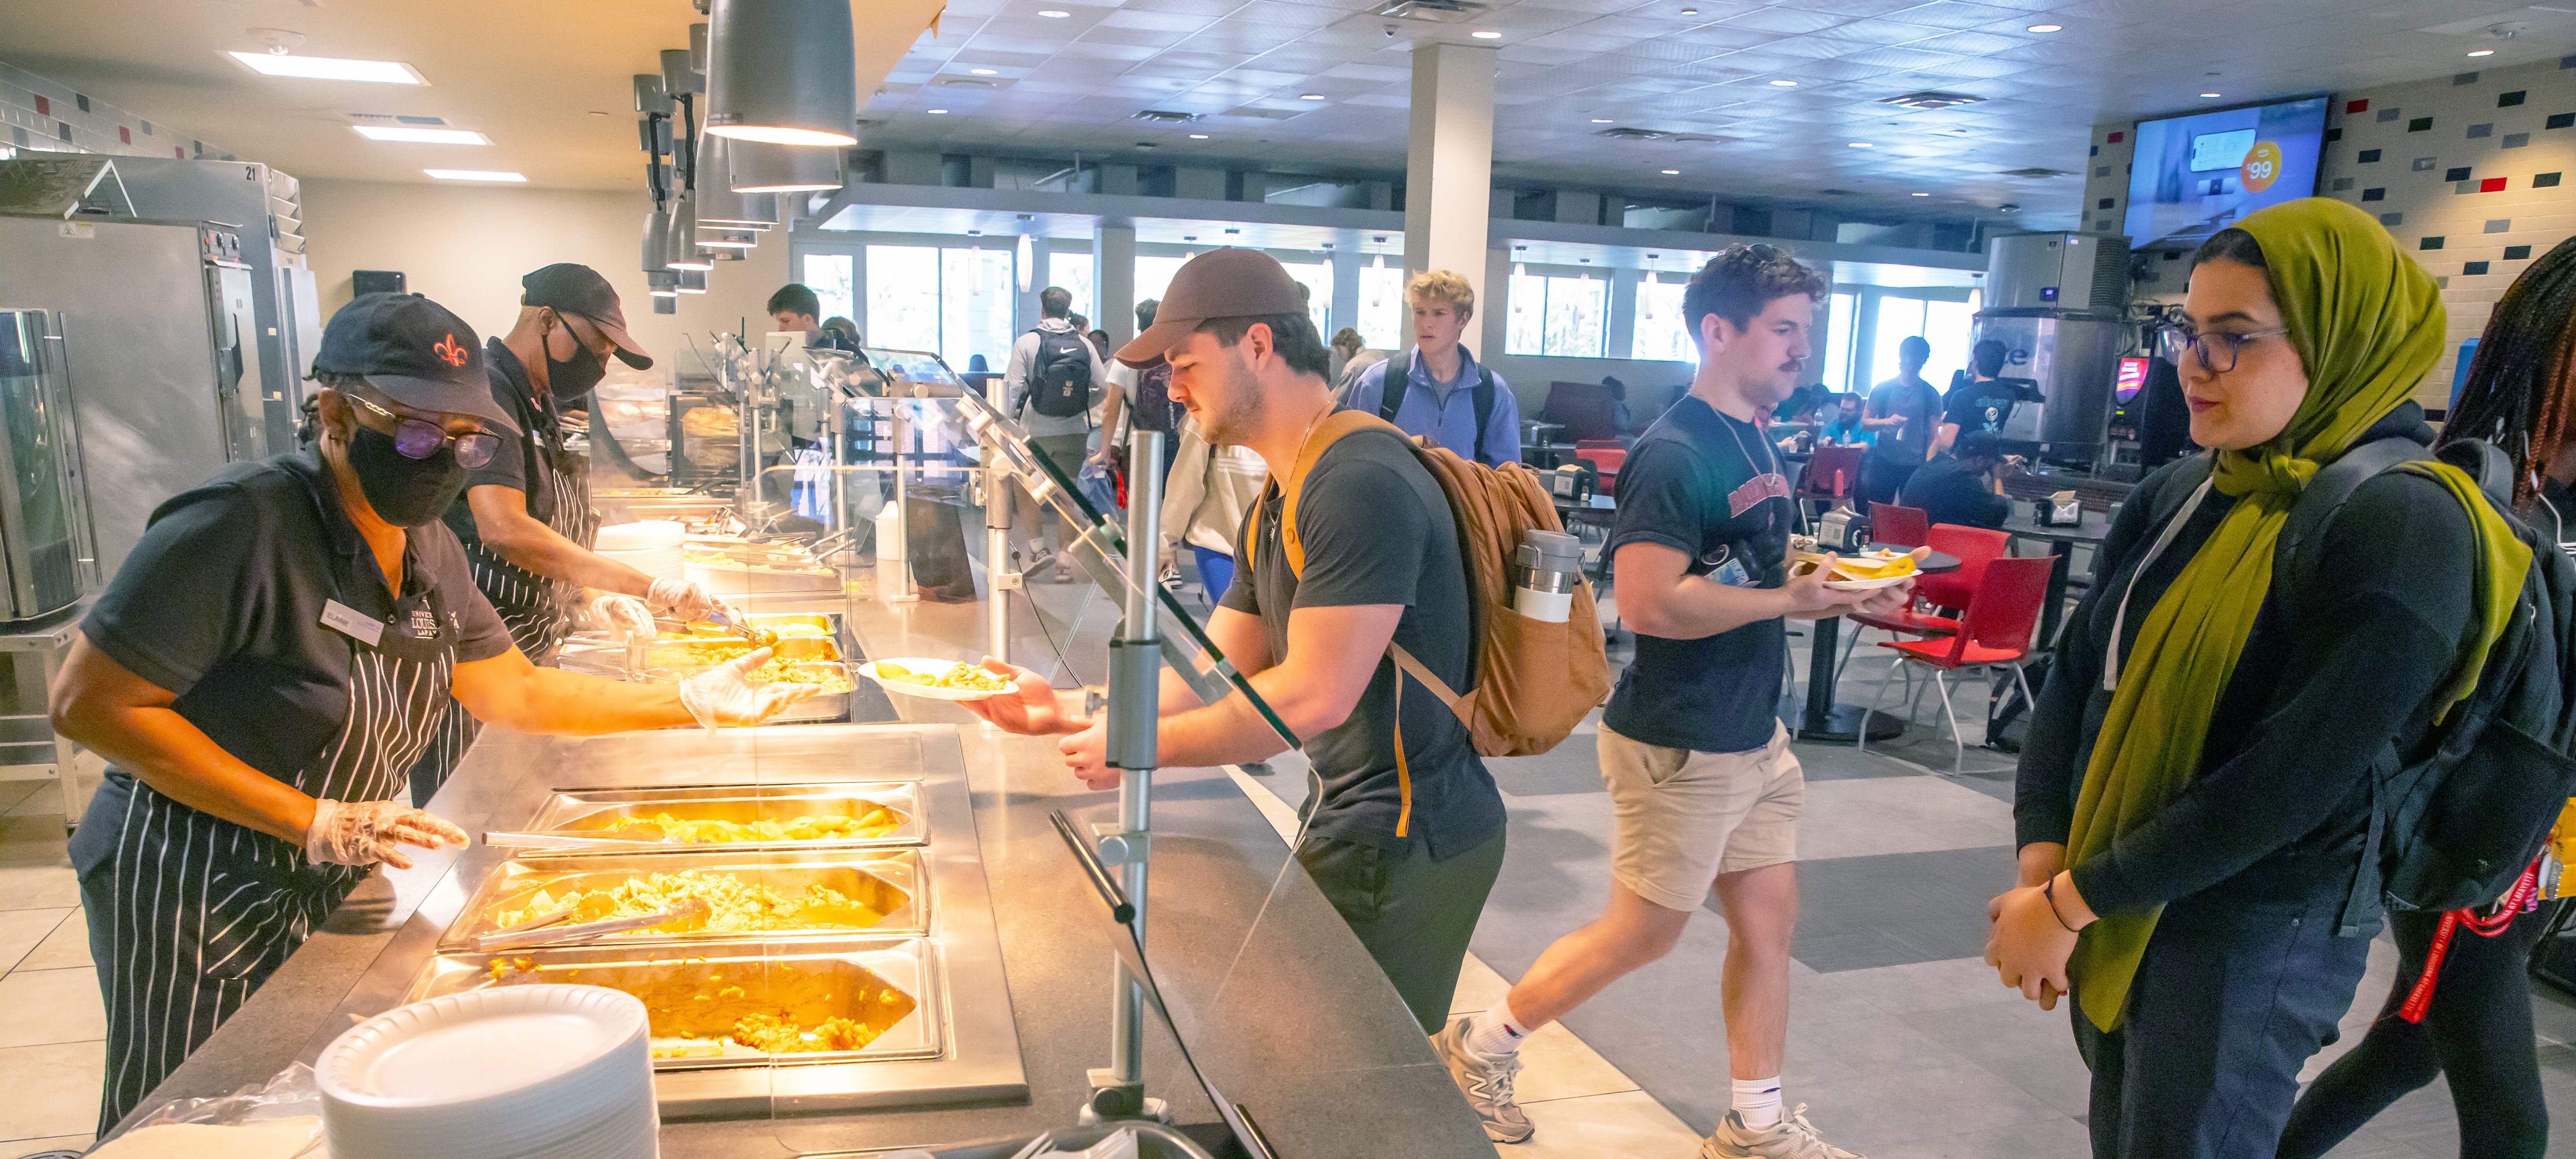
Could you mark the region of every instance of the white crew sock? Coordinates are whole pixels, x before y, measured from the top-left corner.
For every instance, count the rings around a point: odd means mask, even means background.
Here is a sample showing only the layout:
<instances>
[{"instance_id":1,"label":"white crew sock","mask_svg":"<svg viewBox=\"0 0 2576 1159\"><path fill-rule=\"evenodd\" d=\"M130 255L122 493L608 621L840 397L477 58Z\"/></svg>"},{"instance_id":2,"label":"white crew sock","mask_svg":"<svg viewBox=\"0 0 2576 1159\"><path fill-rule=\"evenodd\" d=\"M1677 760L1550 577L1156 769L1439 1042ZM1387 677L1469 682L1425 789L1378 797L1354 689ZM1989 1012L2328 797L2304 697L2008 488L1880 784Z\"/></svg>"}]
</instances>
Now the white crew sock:
<instances>
[{"instance_id":1,"label":"white crew sock","mask_svg":"<svg viewBox=\"0 0 2576 1159\"><path fill-rule=\"evenodd\" d=\"M1522 1025L1509 1009L1507 997L1499 1000L1489 1009L1471 1016L1464 1040L1468 1049L1489 1058L1517 1052L1533 1028Z\"/></svg>"},{"instance_id":2,"label":"white crew sock","mask_svg":"<svg viewBox=\"0 0 2576 1159\"><path fill-rule=\"evenodd\" d=\"M1781 1119L1782 1100L1780 1078L1773 1077L1765 1079L1732 1081L1732 1106L1748 1130L1768 1131L1776 1127Z\"/></svg>"}]
</instances>

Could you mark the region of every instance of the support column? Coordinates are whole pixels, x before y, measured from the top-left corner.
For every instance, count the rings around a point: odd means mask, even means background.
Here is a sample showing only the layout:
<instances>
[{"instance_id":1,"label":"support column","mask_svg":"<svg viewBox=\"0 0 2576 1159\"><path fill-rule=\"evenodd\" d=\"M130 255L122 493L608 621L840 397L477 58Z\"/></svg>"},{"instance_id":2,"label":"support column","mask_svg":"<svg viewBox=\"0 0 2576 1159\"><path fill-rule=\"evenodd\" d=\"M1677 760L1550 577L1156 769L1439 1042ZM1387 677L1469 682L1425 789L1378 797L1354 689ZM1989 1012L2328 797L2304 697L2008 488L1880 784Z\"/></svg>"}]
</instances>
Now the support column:
<instances>
[{"instance_id":1,"label":"support column","mask_svg":"<svg viewBox=\"0 0 2576 1159\"><path fill-rule=\"evenodd\" d=\"M1448 269L1462 275L1470 286L1483 286L1489 228L1494 82L1498 59L1496 49L1453 44L1425 44L1414 51L1407 172L1405 267L1408 275L1430 269Z\"/></svg>"},{"instance_id":2,"label":"support column","mask_svg":"<svg viewBox=\"0 0 2576 1159\"><path fill-rule=\"evenodd\" d=\"M1105 223L1094 228L1094 281L1098 315L1094 320L1095 326L1109 331L1113 351L1136 335L1134 308L1137 304L1134 282L1136 251L1135 231L1132 225L1110 225Z\"/></svg>"},{"instance_id":3,"label":"support column","mask_svg":"<svg viewBox=\"0 0 2576 1159\"><path fill-rule=\"evenodd\" d=\"M1356 327L1359 316L1360 284L1363 257L1355 244L1345 248L1336 247L1330 259L1333 276L1333 290L1331 306L1331 317L1336 331L1344 327ZM1322 336L1329 342L1333 334L1328 333Z\"/></svg>"},{"instance_id":4,"label":"support column","mask_svg":"<svg viewBox=\"0 0 2576 1159\"><path fill-rule=\"evenodd\" d=\"M1639 271L1632 268L1618 267L1607 271L1609 279L1609 323L1605 356L1623 360L1633 357L1633 342L1637 308L1637 287L1642 279Z\"/></svg>"}]
</instances>

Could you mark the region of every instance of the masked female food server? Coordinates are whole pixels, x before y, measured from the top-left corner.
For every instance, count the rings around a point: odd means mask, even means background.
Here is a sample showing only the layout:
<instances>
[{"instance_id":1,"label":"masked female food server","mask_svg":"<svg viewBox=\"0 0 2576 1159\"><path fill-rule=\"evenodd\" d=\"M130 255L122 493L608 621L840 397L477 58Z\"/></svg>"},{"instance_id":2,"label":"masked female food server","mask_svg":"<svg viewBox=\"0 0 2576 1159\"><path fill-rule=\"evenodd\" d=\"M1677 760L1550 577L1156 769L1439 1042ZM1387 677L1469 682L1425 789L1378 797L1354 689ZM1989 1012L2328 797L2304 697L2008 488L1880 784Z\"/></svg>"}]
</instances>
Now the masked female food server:
<instances>
[{"instance_id":1,"label":"masked female food server","mask_svg":"<svg viewBox=\"0 0 2576 1159\"><path fill-rule=\"evenodd\" d=\"M333 316L315 362L321 432L318 451L235 465L164 504L82 627L51 693L57 729L105 756L113 766L71 843L109 1023L101 1133L116 1123L258 987L379 862L407 869L403 848L464 842L456 826L397 799L450 694L478 719L536 733L586 734L690 724L757 723L812 687L747 682L761 651L672 687L621 683L532 666L474 583L457 539L440 521L474 470L518 433L493 396L475 333L446 309L416 294L361 296Z\"/></svg>"}]
</instances>

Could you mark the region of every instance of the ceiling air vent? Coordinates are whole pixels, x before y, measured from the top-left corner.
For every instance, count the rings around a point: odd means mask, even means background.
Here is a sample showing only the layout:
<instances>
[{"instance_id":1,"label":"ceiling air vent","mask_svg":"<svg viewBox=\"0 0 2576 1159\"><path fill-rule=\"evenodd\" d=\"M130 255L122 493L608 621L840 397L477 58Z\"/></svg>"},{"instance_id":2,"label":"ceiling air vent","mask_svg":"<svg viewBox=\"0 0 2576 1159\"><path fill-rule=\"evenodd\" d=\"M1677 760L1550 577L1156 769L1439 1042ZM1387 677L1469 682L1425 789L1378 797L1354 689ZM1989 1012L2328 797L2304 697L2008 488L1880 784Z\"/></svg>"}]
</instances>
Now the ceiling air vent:
<instances>
[{"instance_id":1,"label":"ceiling air vent","mask_svg":"<svg viewBox=\"0 0 2576 1159\"><path fill-rule=\"evenodd\" d=\"M1660 131L1621 126L1597 131L1593 135L1622 140L1651 141L1666 139L1670 134Z\"/></svg>"},{"instance_id":2,"label":"ceiling air vent","mask_svg":"<svg viewBox=\"0 0 2576 1159\"><path fill-rule=\"evenodd\" d=\"M1464 21L1485 10L1490 5L1474 0L1396 0L1379 5L1373 12L1378 17L1454 23Z\"/></svg>"},{"instance_id":3,"label":"ceiling air vent","mask_svg":"<svg viewBox=\"0 0 2576 1159\"><path fill-rule=\"evenodd\" d=\"M1837 188L1826 188L1818 191L1822 196L1857 196L1859 191Z\"/></svg>"},{"instance_id":4,"label":"ceiling air vent","mask_svg":"<svg viewBox=\"0 0 2576 1159\"><path fill-rule=\"evenodd\" d=\"M1936 110L1983 102L1986 98L1969 94L1931 90L1923 90L1880 99L1877 103L1881 103L1921 110Z\"/></svg>"},{"instance_id":5,"label":"ceiling air vent","mask_svg":"<svg viewBox=\"0 0 2576 1159\"><path fill-rule=\"evenodd\" d=\"M2002 175L2020 178L2052 178L2072 175L2070 171L2065 171L2039 167L2016 169L2017 170L2004 171Z\"/></svg>"},{"instance_id":6,"label":"ceiling air vent","mask_svg":"<svg viewBox=\"0 0 2576 1159\"><path fill-rule=\"evenodd\" d=\"M938 84L945 87L965 87L985 89L990 89L998 87L993 81L976 78L952 77L943 77L938 80Z\"/></svg>"},{"instance_id":7,"label":"ceiling air vent","mask_svg":"<svg viewBox=\"0 0 2576 1159\"><path fill-rule=\"evenodd\" d=\"M1133 114L1133 119L1150 122L1170 124L1194 122L1200 118L1198 114L1166 110L1146 109Z\"/></svg>"}]
</instances>

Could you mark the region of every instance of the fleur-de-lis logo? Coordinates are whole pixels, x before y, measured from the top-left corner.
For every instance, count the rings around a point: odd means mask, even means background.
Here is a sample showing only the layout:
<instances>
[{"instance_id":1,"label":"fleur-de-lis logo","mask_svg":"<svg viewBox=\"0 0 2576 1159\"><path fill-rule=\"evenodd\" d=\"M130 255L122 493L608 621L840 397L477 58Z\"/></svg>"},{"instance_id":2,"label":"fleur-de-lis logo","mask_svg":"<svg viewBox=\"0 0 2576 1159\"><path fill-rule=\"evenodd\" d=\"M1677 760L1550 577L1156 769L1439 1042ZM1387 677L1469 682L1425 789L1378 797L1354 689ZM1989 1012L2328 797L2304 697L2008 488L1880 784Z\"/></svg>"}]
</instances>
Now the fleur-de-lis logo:
<instances>
[{"instance_id":1,"label":"fleur-de-lis logo","mask_svg":"<svg viewBox=\"0 0 2576 1159\"><path fill-rule=\"evenodd\" d=\"M462 367L468 360L471 353L455 342L452 334L444 336L442 341L434 346L434 353L452 366Z\"/></svg>"}]
</instances>

